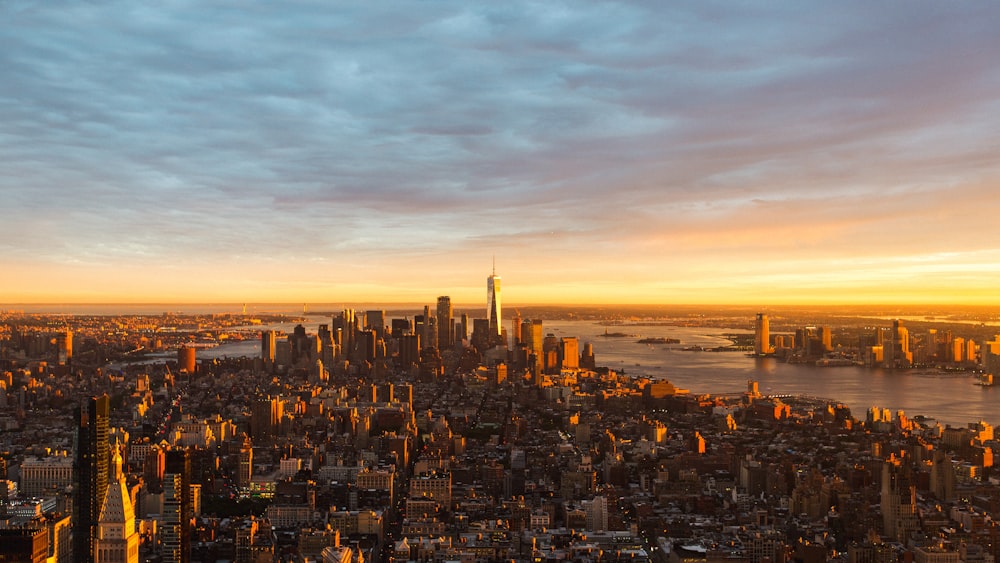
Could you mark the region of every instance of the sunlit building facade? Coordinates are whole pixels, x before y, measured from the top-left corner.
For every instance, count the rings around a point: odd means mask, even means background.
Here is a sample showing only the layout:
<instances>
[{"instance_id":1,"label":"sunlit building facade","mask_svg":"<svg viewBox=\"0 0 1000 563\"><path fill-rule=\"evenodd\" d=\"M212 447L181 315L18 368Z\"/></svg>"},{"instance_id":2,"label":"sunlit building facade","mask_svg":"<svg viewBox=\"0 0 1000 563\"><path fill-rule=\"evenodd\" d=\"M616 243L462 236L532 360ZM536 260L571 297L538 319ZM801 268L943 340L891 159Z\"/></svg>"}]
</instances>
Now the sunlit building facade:
<instances>
[{"instance_id":1,"label":"sunlit building facade","mask_svg":"<svg viewBox=\"0 0 1000 563\"><path fill-rule=\"evenodd\" d=\"M491 336L500 336L502 331L501 320L502 316L501 283L501 278L495 274L495 270L487 279L487 318L489 322L489 330Z\"/></svg>"},{"instance_id":2,"label":"sunlit building facade","mask_svg":"<svg viewBox=\"0 0 1000 563\"><path fill-rule=\"evenodd\" d=\"M755 347L754 351L755 355L766 355L773 352L770 342L769 327L769 320L767 315L759 313L756 316L755 339Z\"/></svg>"}]
</instances>

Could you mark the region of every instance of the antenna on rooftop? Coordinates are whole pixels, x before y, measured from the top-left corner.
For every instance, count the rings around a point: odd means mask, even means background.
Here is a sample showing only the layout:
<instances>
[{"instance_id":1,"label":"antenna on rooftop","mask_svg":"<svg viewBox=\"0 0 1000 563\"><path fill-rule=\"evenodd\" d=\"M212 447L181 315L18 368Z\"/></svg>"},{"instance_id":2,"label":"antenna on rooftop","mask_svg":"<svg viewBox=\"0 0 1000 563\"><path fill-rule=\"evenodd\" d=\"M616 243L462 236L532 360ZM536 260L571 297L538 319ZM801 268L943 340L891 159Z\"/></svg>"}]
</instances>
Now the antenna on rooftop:
<instances>
[{"instance_id":1,"label":"antenna on rooftop","mask_svg":"<svg viewBox=\"0 0 1000 563\"><path fill-rule=\"evenodd\" d=\"M495 276L495 253L492 258L492 275Z\"/></svg>"}]
</instances>

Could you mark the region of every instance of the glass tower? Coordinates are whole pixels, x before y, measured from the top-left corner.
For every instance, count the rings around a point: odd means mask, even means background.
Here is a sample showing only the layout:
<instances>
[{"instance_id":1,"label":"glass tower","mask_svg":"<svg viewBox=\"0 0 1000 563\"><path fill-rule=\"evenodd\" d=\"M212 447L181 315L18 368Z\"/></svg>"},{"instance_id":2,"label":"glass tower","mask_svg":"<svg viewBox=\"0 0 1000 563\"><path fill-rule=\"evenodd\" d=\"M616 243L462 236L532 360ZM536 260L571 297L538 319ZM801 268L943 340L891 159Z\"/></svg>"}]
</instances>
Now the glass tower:
<instances>
[{"instance_id":1,"label":"glass tower","mask_svg":"<svg viewBox=\"0 0 1000 563\"><path fill-rule=\"evenodd\" d=\"M487 279L487 318L489 322L489 329L491 337L500 336L502 328L501 323L501 278L495 274L495 267L493 273Z\"/></svg>"}]
</instances>

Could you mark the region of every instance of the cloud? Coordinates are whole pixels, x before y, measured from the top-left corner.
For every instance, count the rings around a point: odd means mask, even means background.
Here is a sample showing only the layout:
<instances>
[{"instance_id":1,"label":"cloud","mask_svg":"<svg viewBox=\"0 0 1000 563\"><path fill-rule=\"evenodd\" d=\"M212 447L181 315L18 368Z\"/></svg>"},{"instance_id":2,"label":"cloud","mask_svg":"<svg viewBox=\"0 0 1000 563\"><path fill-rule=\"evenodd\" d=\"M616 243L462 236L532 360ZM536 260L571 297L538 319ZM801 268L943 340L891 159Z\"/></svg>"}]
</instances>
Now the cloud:
<instances>
[{"instance_id":1,"label":"cloud","mask_svg":"<svg viewBox=\"0 0 1000 563\"><path fill-rule=\"evenodd\" d=\"M690 5L585 2L433 3L394 2L338 6L306 1L280 5L175 1L151 5L109 1L82 3L8 2L0 8L0 117L0 194L7 219L0 224L0 257L46 267L79 263L119 266L189 260L203 265L237 258L249 267L268 259L298 272L293 262L320 256L340 271L369 259L393 267L413 266L407 254L459 261L494 252L507 241L526 270L542 263L605 287L599 272L586 273L568 258L585 252L639 271L656 272L645 260L675 255L677 241L719 261L739 259L732 251L751 232L770 253L833 257L878 237L889 253L944 246L937 232L977 233L962 216L987 214L981 202L1000 174L995 158L1000 73L993 61L1000 39L991 27L1000 9L990 4L923 6L850 2L828 7L781 1L764 5L704 2ZM949 200L957 190L972 197ZM942 200L956 211L941 212Z\"/></svg>"}]
</instances>

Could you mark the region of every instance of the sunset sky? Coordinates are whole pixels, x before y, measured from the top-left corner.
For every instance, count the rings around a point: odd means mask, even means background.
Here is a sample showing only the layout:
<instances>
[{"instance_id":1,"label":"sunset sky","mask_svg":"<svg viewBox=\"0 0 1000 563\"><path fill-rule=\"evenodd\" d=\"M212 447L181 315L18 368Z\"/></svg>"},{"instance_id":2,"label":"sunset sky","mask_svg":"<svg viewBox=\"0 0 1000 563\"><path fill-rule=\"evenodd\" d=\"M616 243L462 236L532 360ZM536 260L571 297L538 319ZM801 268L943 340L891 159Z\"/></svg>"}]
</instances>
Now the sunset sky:
<instances>
[{"instance_id":1,"label":"sunset sky","mask_svg":"<svg viewBox=\"0 0 1000 563\"><path fill-rule=\"evenodd\" d=\"M0 304L47 302L428 302L445 293L458 303L482 302L494 255L507 303L1000 303L1000 3L992 2L501 2L71 2L10 0L0 7Z\"/></svg>"}]
</instances>

